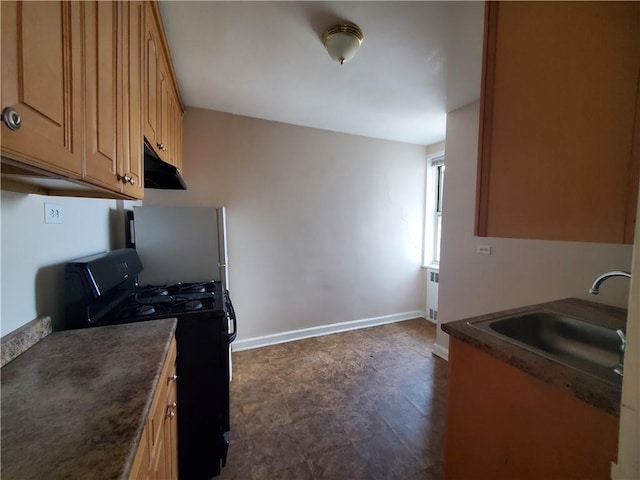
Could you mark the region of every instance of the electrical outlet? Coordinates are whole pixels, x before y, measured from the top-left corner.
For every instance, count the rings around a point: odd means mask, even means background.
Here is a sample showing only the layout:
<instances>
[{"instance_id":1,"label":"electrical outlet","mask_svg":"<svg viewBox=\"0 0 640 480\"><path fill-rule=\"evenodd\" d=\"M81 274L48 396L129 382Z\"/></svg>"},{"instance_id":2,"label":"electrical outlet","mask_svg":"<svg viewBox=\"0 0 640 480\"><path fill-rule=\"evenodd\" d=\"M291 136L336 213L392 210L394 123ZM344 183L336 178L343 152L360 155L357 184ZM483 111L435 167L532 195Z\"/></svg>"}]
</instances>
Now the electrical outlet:
<instances>
[{"instance_id":1,"label":"electrical outlet","mask_svg":"<svg viewBox=\"0 0 640 480\"><path fill-rule=\"evenodd\" d=\"M477 253L480 254L491 255L491 246L489 245L478 245L477 248Z\"/></svg>"},{"instance_id":2,"label":"electrical outlet","mask_svg":"<svg viewBox=\"0 0 640 480\"><path fill-rule=\"evenodd\" d=\"M62 207L58 205L46 203L44 205L44 219L45 223L52 224L58 224L62 223Z\"/></svg>"}]
</instances>

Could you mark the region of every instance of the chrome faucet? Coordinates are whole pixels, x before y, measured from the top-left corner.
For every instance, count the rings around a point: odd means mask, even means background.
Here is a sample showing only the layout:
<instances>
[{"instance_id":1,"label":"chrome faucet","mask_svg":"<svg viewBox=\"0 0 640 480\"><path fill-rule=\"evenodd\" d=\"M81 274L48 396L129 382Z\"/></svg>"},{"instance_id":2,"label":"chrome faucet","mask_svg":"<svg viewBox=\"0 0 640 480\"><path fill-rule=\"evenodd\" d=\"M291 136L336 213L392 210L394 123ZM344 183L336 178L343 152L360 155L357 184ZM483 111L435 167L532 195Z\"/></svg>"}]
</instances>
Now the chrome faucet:
<instances>
[{"instance_id":1,"label":"chrome faucet","mask_svg":"<svg viewBox=\"0 0 640 480\"><path fill-rule=\"evenodd\" d=\"M596 295L599 294L599 288L604 281L609 278L619 276L624 277L631 278L631 274L629 272L621 271L610 271L599 276L594 282L592 286L589 290L589 293Z\"/></svg>"},{"instance_id":2,"label":"chrome faucet","mask_svg":"<svg viewBox=\"0 0 640 480\"><path fill-rule=\"evenodd\" d=\"M626 337L624 331L619 329L615 331L618 335L621 342L619 349L619 361L618 365L614 368L614 372L618 375L623 376L624 368L624 357L626 346Z\"/></svg>"},{"instance_id":3,"label":"chrome faucet","mask_svg":"<svg viewBox=\"0 0 640 480\"><path fill-rule=\"evenodd\" d=\"M621 271L610 271L599 276L594 282L588 292L595 295L599 294L599 288L604 281L609 278L619 276L631 279L631 275L629 272ZM616 332L620 340L619 355L619 363L613 370L617 375L623 376L624 368L624 357L626 346L626 340L625 331L618 329Z\"/></svg>"}]
</instances>

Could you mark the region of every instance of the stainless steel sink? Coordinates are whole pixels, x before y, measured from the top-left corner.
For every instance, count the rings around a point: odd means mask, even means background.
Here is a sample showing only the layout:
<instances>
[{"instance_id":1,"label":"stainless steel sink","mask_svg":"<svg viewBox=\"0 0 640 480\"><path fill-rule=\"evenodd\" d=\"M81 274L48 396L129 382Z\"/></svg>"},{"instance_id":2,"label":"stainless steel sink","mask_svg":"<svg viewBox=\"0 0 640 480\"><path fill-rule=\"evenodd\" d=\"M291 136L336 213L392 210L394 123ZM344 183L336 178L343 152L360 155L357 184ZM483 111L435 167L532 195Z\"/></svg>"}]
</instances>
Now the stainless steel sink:
<instances>
[{"instance_id":1,"label":"stainless steel sink","mask_svg":"<svg viewBox=\"0 0 640 480\"><path fill-rule=\"evenodd\" d=\"M621 340L615 330L574 318L545 311L534 311L511 316L468 322L472 326L489 333L560 363L583 371L616 385L620 385L623 378L614 371L620 360L620 352Z\"/></svg>"}]
</instances>

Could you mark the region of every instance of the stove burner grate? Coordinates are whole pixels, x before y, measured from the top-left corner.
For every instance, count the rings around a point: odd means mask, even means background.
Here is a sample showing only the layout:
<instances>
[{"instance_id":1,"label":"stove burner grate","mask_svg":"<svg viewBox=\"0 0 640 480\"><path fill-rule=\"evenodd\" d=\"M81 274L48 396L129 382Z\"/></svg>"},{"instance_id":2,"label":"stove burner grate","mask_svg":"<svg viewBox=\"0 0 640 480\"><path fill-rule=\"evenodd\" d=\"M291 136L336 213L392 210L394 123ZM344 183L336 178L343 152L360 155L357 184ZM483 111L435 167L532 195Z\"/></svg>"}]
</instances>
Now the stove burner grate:
<instances>
[{"instance_id":1,"label":"stove burner grate","mask_svg":"<svg viewBox=\"0 0 640 480\"><path fill-rule=\"evenodd\" d=\"M195 300L191 300L193 301L187 301L185 304L185 309L190 311L194 310L198 310L203 308L203 304L201 301Z\"/></svg>"},{"instance_id":2,"label":"stove burner grate","mask_svg":"<svg viewBox=\"0 0 640 480\"><path fill-rule=\"evenodd\" d=\"M135 311L136 315L144 316L154 314L156 311L155 307L151 305L142 305L138 307L137 307Z\"/></svg>"},{"instance_id":3,"label":"stove burner grate","mask_svg":"<svg viewBox=\"0 0 640 480\"><path fill-rule=\"evenodd\" d=\"M205 284L188 284L190 285L185 285L180 289L180 293L205 293L207 290Z\"/></svg>"},{"instance_id":4,"label":"stove burner grate","mask_svg":"<svg viewBox=\"0 0 640 480\"><path fill-rule=\"evenodd\" d=\"M145 287L141 287L137 294L138 298L147 298L161 296L169 296L169 291L166 287L160 286L147 286Z\"/></svg>"}]
</instances>

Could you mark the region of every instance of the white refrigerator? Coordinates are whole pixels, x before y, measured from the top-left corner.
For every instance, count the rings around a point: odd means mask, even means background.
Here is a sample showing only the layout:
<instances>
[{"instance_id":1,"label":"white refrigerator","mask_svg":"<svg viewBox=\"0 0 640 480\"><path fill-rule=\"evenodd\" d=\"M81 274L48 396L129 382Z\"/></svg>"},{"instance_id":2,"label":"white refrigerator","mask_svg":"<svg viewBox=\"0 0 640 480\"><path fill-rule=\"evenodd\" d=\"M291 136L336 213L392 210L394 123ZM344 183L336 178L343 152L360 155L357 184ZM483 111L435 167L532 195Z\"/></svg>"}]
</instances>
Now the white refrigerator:
<instances>
[{"instance_id":1,"label":"white refrigerator","mask_svg":"<svg viewBox=\"0 0 640 480\"><path fill-rule=\"evenodd\" d=\"M190 207L144 206L134 207L132 238L144 269L139 275L140 285L216 281L222 281L223 291L228 289L228 262L226 232L226 211L224 207Z\"/></svg>"}]
</instances>

